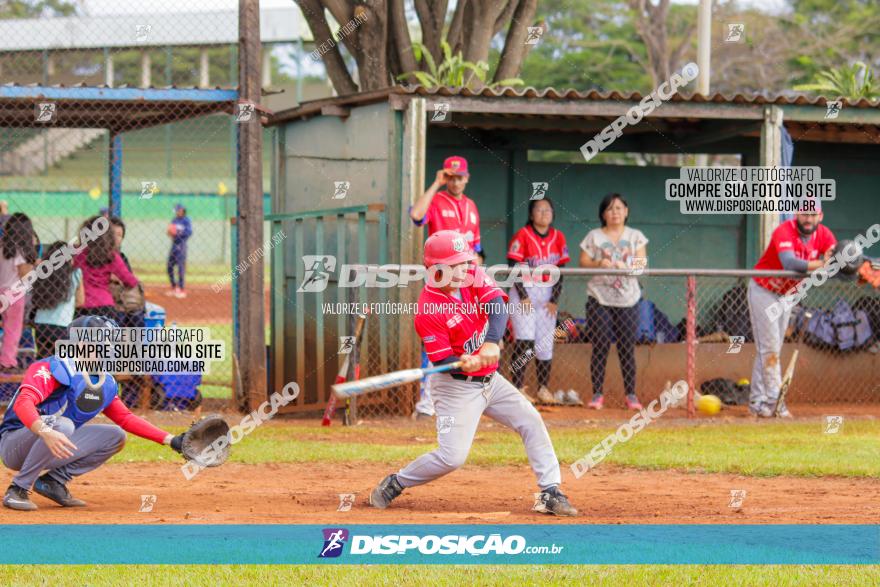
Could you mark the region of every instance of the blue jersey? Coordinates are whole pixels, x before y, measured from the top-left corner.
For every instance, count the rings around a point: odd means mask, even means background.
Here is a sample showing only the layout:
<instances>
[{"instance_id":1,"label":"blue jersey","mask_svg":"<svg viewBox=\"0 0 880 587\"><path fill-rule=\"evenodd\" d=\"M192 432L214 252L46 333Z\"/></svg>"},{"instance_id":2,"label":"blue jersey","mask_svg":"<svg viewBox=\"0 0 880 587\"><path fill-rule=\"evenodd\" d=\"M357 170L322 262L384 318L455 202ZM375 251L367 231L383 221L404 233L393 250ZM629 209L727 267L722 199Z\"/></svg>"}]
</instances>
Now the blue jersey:
<instances>
[{"instance_id":1,"label":"blue jersey","mask_svg":"<svg viewBox=\"0 0 880 587\"><path fill-rule=\"evenodd\" d=\"M187 216L181 217L176 217L170 222L177 227L177 231L172 241L172 250L185 250L187 241L189 239L193 232L191 220Z\"/></svg>"},{"instance_id":2,"label":"blue jersey","mask_svg":"<svg viewBox=\"0 0 880 587\"><path fill-rule=\"evenodd\" d=\"M22 388L29 387L38 391L47 389L47 385L57 385L45 399L36 406L40 415L55 415L69 418L77 429L105 410L117 395L118 387L114 378L108 374L102 386L96 389L88 388L84 374L74 372L67 361L52 356L36 363L29 368L21 385L8 406L0 426L0 437L7 432L22 428L23 424L14 411L14 404Z\"/></svg>"}]
</instances>

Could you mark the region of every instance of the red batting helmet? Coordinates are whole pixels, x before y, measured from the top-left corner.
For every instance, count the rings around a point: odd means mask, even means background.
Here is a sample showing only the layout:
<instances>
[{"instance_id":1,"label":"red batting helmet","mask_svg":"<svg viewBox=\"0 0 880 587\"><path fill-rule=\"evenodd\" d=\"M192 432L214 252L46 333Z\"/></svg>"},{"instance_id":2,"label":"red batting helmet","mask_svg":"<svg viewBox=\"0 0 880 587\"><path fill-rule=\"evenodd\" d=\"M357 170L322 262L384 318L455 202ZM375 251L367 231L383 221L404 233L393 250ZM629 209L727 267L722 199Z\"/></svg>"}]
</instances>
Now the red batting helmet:
<instances>
[{"instance_id":1,"label":"red batting helmet","mask_svg":"<svg viewBox=\"0 0 880 587\"><path fill-rule=\"evenodd\" d=\"M438 264L449 265L454 265L475 259L476 257L464 235L454 230L441 230L430 236L425 243L424 250L424 264L428 267Z\"/></svg>"}]
</instances>

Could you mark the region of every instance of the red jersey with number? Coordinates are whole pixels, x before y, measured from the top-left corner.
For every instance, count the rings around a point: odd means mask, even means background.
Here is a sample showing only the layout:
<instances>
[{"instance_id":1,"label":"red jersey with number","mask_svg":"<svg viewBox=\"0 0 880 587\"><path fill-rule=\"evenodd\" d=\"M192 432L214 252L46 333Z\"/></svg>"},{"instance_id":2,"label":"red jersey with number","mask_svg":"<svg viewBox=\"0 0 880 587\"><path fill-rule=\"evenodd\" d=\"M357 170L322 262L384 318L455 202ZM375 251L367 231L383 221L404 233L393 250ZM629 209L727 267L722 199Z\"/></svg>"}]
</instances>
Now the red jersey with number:
<instances>
[{"instance_id":1,"label":"red jersey with number","mask_svg":"<svg viewBox=\"0 0 880 587\"><path fill-rule=\"evenodd\" d=\"M530 223L520 229L514 236L510 243L507 253L507 258L513 261L527 263L531 269L542 265L551 265L562 266L570 261L569 252L564 234L551 226L545 235L540 235ZM538 278L545 282L550 280L550 275L545 273Z\"/></svg>"},{"instance_id":2,"label":"red jersey with number","mask_svg":"<svg viewBox=\"0 0 880 587\"><path fill-rule=\"evenodd\" d=\"M456 199L445 191L438 191L433 198L426 214L422 221L418 225L427 224L429 236L440 230L455 230L463 234L474 251L481 251L480 242L479 215L476 204L463 193L460 198Z\"/></svg>"},{"instance_id":3,"label":"red jersey with number","mask_svg":"<svg viewBox=\"0 0 880 587\"><path fill-rule=\"evenodd\" d=\"M418 309L415 318L415 327L423 343L429 360L434 363L450 356L474 355L484 342L488 327L488 317L483 304L500 297L505 303L508 297L479 266L471 265L467 272L473 284L456 290L460 294L460 298L427 284L423 289L418 300ZM495 372L499 365L495 364L466 374L476 376L483 376Z\"/></svg>"},{"instance_id":4,"label":"red jersey with number","mask_svg":"<svg viewBox=\"0 0 880 587\"><path fill-rule=\"evenodd\" d=\"M798 258L807 261L811 261L819 259L836 244L836 239L831 231L825 226L820 224L804 243L797 228L796 219L791 219L779 225L773 232L770 243L762 256L755 265L753 269L772 270L782 270L783 266L779 258L781 252L790 251ZM792 292L801 280L779 277L758 277L754 280L763 287L780 295L785 295Z\"/></svg>"}]
</instances>

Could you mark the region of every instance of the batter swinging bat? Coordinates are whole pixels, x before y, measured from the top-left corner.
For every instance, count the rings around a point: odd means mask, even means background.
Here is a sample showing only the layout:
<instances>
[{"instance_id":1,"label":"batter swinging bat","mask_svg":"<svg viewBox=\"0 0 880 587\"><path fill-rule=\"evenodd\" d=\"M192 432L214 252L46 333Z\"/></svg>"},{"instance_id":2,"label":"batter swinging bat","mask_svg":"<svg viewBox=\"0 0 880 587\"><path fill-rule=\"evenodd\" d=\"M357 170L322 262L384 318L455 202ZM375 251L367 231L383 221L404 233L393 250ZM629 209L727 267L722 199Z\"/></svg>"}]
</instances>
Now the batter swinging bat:
<instances>
[{"instance_id":1,"label":"batter swinging bat","mask_svg":"<svg viewBox=\"0 0 880 587\"><path fill-rule=\"evenodd\" d=\"M359 347L365 321L366 315L362 314L358 314L356 318L354 338L355 338L354 347L349 354L346 354L336 378L335 385L343 383L347 380L350 362L350 358L354 352L358 352ZM330 426L338 401L336 394L331 394L324 412L322 422L322 426ZM357 379L357 374L354 378Z\"/></svg>"},{"instance_id":2,"label":"batter swinging bat","mask_svg":"<svg viewBox=\"0 0 880 587\"><path fill-rule=\"evenodd\" d=\"M459 361L434 367L402 370L366 378L361 380L332 385L333 392L336 396L342 399L421 380L425 375L449 371L461 367L462 363Z\"/></svg>"},{"instance_id":3,"label":"batter swinging bat","mask_svg":"<svg viewBox=\"0 0 880 587\"><path fill-rule=\"evenodd\" d=\"M774 409L774 417L779 415L780 408L783 404L786 395L792 381L796 363L800 349L795 349L784 374L780 388L780 392Z\"/></svg>"}]
</instances>

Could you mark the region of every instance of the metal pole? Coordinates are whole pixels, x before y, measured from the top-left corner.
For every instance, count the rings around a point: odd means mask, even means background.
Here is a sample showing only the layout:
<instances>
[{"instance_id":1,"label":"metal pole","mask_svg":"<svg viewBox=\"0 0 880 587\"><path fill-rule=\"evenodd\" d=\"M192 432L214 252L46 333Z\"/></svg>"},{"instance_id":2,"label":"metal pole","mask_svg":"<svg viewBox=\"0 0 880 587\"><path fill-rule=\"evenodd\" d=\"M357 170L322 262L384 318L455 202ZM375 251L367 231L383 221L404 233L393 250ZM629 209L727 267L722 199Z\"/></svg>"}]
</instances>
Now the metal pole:
<instances>
[{"instance_id":1,"label":"metal pole","mask_svg":"<svg viewBox=\"0 0 880 587\"><path fill-rule=\"evenodd\" d=\"M253 104L255 108L248 120L238 122L237 229L237 264L245 261L248 255L263 245L262 128L259 107L261 95L261 52L259 0L239 0L239 103ZM233 282L238 289L237 305L233 310L238 317L239 363L242 382L242 392L247 396L239 398L239 405L245 404L248 410L253 410L267 398L267 372L265 338L264 287L264 263L255 263Z\"/></svg>"},{"instance_id":2,"label":"metal pole","mask_svg":"<svg viewBox=\"0 0 880 587\"><path fill-rule=\"evenodd\" d=\"M711 22L712 0L700 0L698 11L698 48L697 63L699 70L697 81L697 93L708 97L710 90L711 46ZM708 156L704 153L698 153L695 159L695 166L705 168L708 164Z\"/></svg>"},{"instance_id":3,"label":"metal pole","mask_svg":"<svg viewBox=\"0 0 880 587\"><path fill-rule=\"evenodd\" d=\"M687 360L686 370L688 390L687 409L688 417L693 418L695 414L694 399L696 376L696 348L697 344L696 329L696 314L697 310L696 301L696 278L693 276L687 276L687 305L686 328Z\"/></svg>"},{"instance_id":4,"label":"metal pole","mask_svg":"<svg viewBox=\"0 0 880 587\"><path fill-rule=\"evenodd\" d=\"M111 130L109 137L109 201L110 215L113 216L121 217L122 175L122 136L118 132Z\"/></svg>"},{"instance_id":5,"label":"metal pole","mask_svg":"<svg viewBox=\"0 0 880 587\"><path fill-rule=\"evenodd\" d=\"M172 158L172 128L170 124L166 124L164 130L164 135L166 166L166 178L170 179L173 173ZM165 71L166 85L173 86L173 72L172 68L173 60L172 46L166 47L166 56Z\"/></svg>"},{"instance_id":6,"label":"metal pole","mask_svg":"<svg viewBox=\"0 0 880 587\"><path fill-rule=\"evenodd\" d=\"M710 87L711 49L711 22L712 0L700 0L698 11L698 46L697 63L699 70L697 81L697 93L707 96L709 95Z\"/></svg>"},{"instance_id":7,"label":"metal pole","mask_svg":"<svg viewBox=\"0 0 880 587\"><path fill-rule=\"evenodd\" d=\"M303 50L304 52L303 41L301 35L297 40L297 48L295 52L296 56L295 63L296 61L296 100L297 104L302 103L303 93L303 83L302 79L303 75L302 68Z\"/></svg>"}]
</instances>

